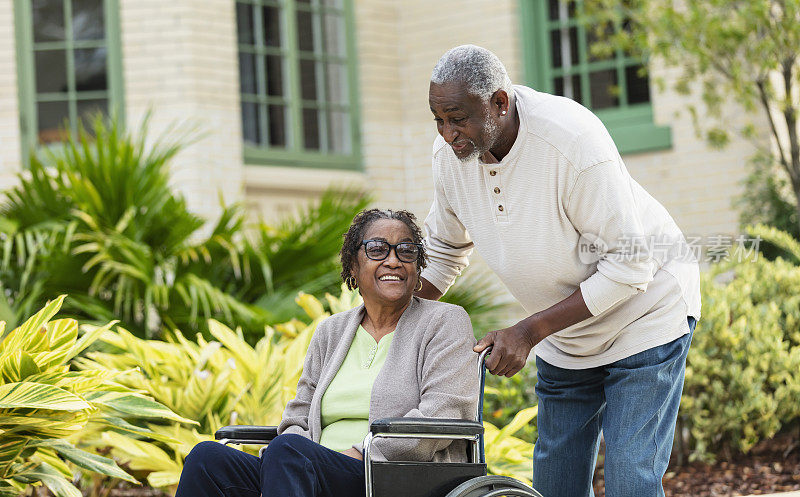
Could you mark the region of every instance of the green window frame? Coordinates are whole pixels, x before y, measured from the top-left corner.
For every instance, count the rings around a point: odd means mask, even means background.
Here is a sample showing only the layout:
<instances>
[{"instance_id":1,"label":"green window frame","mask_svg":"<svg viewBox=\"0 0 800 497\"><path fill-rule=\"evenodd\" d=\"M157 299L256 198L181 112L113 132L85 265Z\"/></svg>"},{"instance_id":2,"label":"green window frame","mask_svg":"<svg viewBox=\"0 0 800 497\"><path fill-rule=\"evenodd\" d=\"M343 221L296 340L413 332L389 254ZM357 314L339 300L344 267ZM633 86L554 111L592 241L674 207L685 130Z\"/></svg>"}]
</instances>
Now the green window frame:
<instances>
[{"instance_id":1,"label":"green window frame","mask_svg":"<svg viewBox=\"0 0 800 497\"><path fill-rule=\"evenodd\" d=\"M359 122L359 107L354 29L353 0L236 0L236 9L244 160L247 165L275 165L362 170Z\"/></svg>"},{"instance_id":2,"label":"green window frame","mask_svg":"<svg viewBox=\"0 0 800 497\"><path fill-rule=\"evenodd\" d=\"M15 34L17 52L19 109L23 164L27 164L30 152L38 146L60 141L62 137L55 130L68 120L69 132L74 133L81 118L97 111L114 114L124 122L124 111L119 10L119 0L14 0ZM47 15L49 24L42 22L35 26L37 8L41 15ZM102 19L102 28L98 29L98 19Z\"/></svg>"},{"instance_id":3,"label":"green window frame","mask_svg":"<svg viewBox=\"0 0 800 497\"><path fill-rule=\"evenodd\" d=\"M605 124L621 154L627 154L667 149L672 147L671 127L654 124L648 79L639 74L641 59L630 57L618 50L613 56L600 60L589 54L591 35L580 21L582 2L558 0L520 0L524 67L526 84L544 92L564 95L574 99L592 110ZM604 88L617 88L617 92L599 91ZM553 50L557 42L560 50Z\"/></svg>"}]
</instances>

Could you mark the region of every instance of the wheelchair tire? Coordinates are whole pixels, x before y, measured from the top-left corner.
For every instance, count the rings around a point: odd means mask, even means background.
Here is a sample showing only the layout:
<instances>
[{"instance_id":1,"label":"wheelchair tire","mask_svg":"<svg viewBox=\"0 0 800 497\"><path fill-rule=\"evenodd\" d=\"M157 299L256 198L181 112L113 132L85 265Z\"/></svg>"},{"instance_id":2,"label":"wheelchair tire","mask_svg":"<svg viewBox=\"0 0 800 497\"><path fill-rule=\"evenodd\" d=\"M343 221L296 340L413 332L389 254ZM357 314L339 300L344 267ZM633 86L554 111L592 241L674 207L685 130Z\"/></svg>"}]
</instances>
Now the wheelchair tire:
<instances>
[{"instance_id":1,"label":"wheelchair tire","mask_svg":"<svg viewBox=\"0 0 800 497\"><path fill-rule=\"evenodd\" d=\"M446 497L498 497L502 496L515 497L543 497L538 491L512 478L502 476L490 475L474 478L463 483L447 494Z\"/></svg>"}]
</instances>

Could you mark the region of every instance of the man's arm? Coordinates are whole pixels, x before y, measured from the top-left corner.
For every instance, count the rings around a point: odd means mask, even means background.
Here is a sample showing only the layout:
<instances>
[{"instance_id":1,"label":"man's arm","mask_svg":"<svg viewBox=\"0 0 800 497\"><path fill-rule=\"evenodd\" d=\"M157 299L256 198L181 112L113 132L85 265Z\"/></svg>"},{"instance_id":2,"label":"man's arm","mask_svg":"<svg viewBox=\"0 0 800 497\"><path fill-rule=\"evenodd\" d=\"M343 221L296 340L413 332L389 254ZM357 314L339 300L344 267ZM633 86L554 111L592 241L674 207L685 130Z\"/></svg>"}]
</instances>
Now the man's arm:
<instances>
[{"instance_id":1,"label":"man's arm","mask_svg":"<svg viewBox=\"0 0 800 497\"><path fill-rule=\"evenodd\" d=\"M565 210L577 232L600 240L596 272L580 284L577 290L564 300L505 329L491 332L476 345L476 350L481 350L490 344L496 344L487 365L493 374L511 376L522 368L532 347L548 336L593 316L597 316L639 292L644 292L658 268L647 247L637 243L629 248L621 242L626 239L646 240L642 219L647 214L641 212L632 193L631 181L620 161L604 161L587 168L578 177Z\"/></svg>"},{"instance_id":2,"label":"man's arm","mask_svg":"<svg viewBox=\"0 0 800 497\"><path fill-rule=\"evenodd\" d=\"M423 286L416 296L433 300L437 300L444 294L454 281L469 264L469 257L473 249L473 243L465 227L448 201L445 189L439 179L434 158L434 198L429 212L424 223L425 231L427 235L423 241L428 262L422 273Z\"/></svg>"},{"instance_id":3,"label":"man's arm","mask_svg":"<svg viewBox=\"0 0 800 497\"><path fill-rule=\"evenodd\" d=\"M526 318L512 326L504 329L490 332L479 341L473 350L480 352L490 345L494 348L486 363L487 367L492 374L511 377L522 369L532 348L547 336L587 319L592 315L583 298L580 287L575 292L565 299L542 311L534 314Z\"/></svg>"},{"instance_id":4,"label":"man's arm","mask_svg":"<svg viewBox=\"0 0 800 497\"><path fill-rule=\"evenodd\" d=\"M425 278L421 278L422 284L422 288L414 294L419 297L431 300L439 300L443 294L438 288Z\"/></svg>"}]
</instances>

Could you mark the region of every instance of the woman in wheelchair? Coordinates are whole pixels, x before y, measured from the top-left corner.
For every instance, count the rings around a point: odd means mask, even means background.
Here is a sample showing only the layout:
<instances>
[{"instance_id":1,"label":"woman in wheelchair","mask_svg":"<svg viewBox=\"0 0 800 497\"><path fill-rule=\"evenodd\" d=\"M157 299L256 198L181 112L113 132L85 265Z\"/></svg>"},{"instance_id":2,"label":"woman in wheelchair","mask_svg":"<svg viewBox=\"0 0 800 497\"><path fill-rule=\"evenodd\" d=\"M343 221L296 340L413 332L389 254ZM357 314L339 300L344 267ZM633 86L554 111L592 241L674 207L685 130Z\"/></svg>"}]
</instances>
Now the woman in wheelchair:
<instances>
[{"instance_id":1,"label":"woman in wheelchair","mask_svg":"<svg viewBox=\"0 0 800 497\"><path fill-rule=\"evenodd\" d=\"M359 288L364 305L332 316L320 323L311 341L295 398L287 404L275 438L260 458L214 442L199 443L187 457L175 497L230 496L257 497L365 495L365 475L361 443L374 419L395 417L472 419L478 406L479 378L472 349L475 342L469 317L461 307L412 296L420 286L420 274L427 261L421 232L410 212L371 209L357 215L345 236L341 254L342 276L348 288ZM379 439L372 444L372 459L419 461L466 461L466 442L437 439Z\"/></svg>"}]
</instances>

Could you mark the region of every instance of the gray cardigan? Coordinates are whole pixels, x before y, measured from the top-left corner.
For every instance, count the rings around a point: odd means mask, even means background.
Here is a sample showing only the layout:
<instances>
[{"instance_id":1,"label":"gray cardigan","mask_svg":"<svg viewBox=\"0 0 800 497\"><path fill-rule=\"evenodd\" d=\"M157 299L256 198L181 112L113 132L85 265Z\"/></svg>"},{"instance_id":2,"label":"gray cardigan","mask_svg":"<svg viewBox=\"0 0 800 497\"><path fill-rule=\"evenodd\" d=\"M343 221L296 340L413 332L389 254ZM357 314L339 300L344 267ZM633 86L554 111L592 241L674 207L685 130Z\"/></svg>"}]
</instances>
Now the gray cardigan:
<instances>
[{"instance_id":1,"label":"gray cardigan","mask_svg":"<svg viewBox=\"0 0 800 497\"><path fill-rule=\"evenodd\" d=\"M369 413L369 422L386 417L413 417L474 419L478 403L479 385L477 354L472 351L475 342L469 317L463 307L414 297L397 323L386 360L373 385ZM362 306L333 315L319 324L311 340L304 364L303 372L298 384L296 397L286 405L279 427L279 433L295 433L319 442L321 433L320 406L323 395L341 366L366 309ZM451 442L439 439L379 439L372 443L376 459L423 461L466 461L466 443L462 441ZM361 441L353 447L361 451Z\"/></svg>"}]
</instances>

